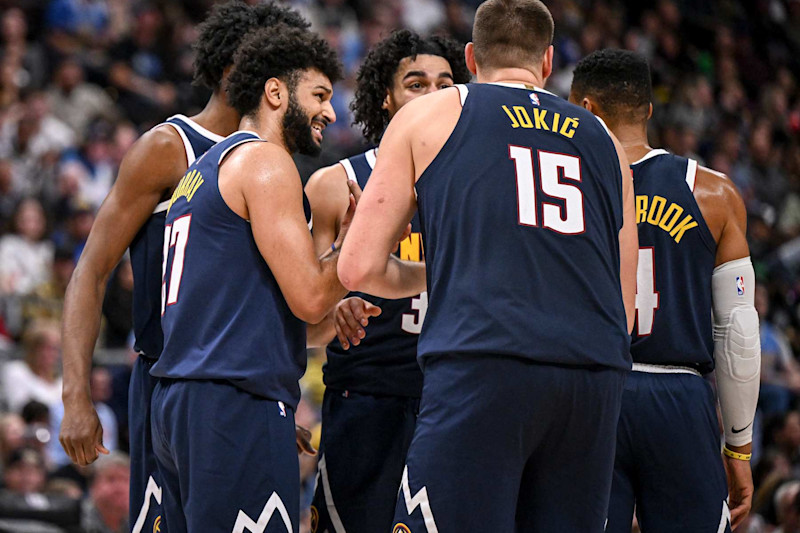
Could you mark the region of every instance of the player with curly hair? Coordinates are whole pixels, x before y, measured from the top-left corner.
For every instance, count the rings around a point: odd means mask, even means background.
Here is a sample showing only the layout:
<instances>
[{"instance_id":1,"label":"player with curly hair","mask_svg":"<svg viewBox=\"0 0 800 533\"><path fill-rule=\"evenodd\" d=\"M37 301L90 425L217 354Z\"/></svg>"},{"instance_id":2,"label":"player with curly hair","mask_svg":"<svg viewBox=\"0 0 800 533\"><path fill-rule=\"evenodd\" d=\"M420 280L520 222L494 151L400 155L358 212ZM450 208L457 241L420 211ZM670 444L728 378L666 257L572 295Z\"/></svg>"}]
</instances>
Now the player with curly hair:
<instances>
[{"instance_id":1,"label":"player with curly hair","mask_svg":"<svg viewBox=\"0 0 800 533\"><path fill-rule=\"evenodd\" d=\"M306 30L279 25L249 35L238 50L227 86L229 104L242 116L239 129L217 144L191 165L170 199L166 220L162 320L165 347L150 373L159 378L152 399L153 444L163 482L163 500L167 529L172 533L211 531L298 531L300 506L299 465L295 445L294 411L300 398L299 379L305 371L306 323L319 324L346 293L336 276L339 249L356 204L352 201L334 244L318 257L311 237L311 214L292 153L318 154L326 125L336 120L331 101L333 83L341 78L340 62L326 41Z\"/></svg>"},{"instance_id":2,"label":"player with curly hair","mask_svg":"<svg viewBox=\"0 0 800 533\"><path fill-rule=\"evenodd\" d=\"M233 63L234 52L251 29L283 23L305 29L310 25L296 12L269 3L253 7L235 0L216 7L202 24L196 46L195 81L213 92L204 110L191 117L176 115L144 134L126 154L114 187L100 209L86 246L70 283L65 300L63 330L64 387L63 396L65 410L60 439L65 450L74 463L85 465L94 461L100 453L107 453L102 444L102 428L91 400L89 382L93 350L98 336L102 304L108 278L126 250L130 246L135 286L133 308L135 347L139 354L133 368L129 394L129 414L131 459L130 522L133 532L152 531L160 513L161 486L150 439L150 399L155 382L148 372L162 351L161 308L162 254L167 201L188 167L208 149L238 127L240 115L228 102L224 88L227 70Z\"/></svg>"},{"instance_id":3,"label":"player with curly hair","mask_svg":"<svg viewBox=\"0 0 800 533\"><path fill-rule=\"evenodd\" d=\"M312 508L312 531L361 532L389 531L406 454L415 423L421 390L422 374L416 361L418 336L427 308L427 293L396 300L382 299L357 292L337 306L334 318L338 336L327 348L328 362L324 370L326 388L322 415L323 429L317 488ZM409 30L400 30L371 49L359 72L355 98L351 106L366 138L376 145L392 117L408 102L420 96L470 80L461 46L451 40L437 36L424 38ZM315 172L306 188L314 215L314 237L318 253L330 247L348 207L348 182L365 186L377 153L374 149ZM419 221L415 218L411 225L411 233L399 244L399 256L405 259L423 260ZM370 322L367 337L363 329Z\"/></svg>"}]
</instances>

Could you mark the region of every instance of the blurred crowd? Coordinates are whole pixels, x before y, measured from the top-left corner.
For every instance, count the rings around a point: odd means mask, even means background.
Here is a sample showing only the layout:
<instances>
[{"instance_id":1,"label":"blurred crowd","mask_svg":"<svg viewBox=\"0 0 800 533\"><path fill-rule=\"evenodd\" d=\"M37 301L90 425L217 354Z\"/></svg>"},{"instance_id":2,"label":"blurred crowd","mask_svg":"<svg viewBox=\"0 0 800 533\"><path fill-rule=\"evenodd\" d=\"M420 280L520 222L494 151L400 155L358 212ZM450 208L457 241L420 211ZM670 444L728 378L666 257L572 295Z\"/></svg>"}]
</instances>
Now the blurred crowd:
<instances>
[{"instance_id":1,"label":"blurred crowd","mask_svg":"<svg viewBox=\"0 0 800 533\"><path fill-rule=\"evenodd\" d=\"M112 277L102 312L105 320L97 354L118 354L99 359L92 375L93 397L103 424L105 445L114 453L86 469L71 466L56 440L62 415L59 324L66 286L91 228L96 211L113 184L121 159L139 134L176 112L191 115L202 107L209 95L191 85L195 28L213 2L209 0L0 0L0 481L0 531L128 532L127 387L130 360L132 276L129 261L123 260ZM749 241L757 273L756 302L761 321L762 384L753 462L756 487L754 514L742 529L749 533L800 531L800 275L800 0L545 0L556 21L554 73L546 88L565 97L575 63L587 53L602 47L625 47L647 55L653 73L655 113L650 132L651 144L694 159L730 176L742 192L748 209ZM304 179L316 168L363 150L366 146L348 111L360 62L369 48L398 26L424 33L446 33L465 43L470 39L472 16L480 0L294 0L287 2L304 14L339 51L347 76L335 89L334 105L339 121L326 130L325 149L320 159L297 158ZM323 352L313 352L304 382L305 397L297 413L298 423L318 428ZM308 500L314 485L314 461L305 457L301 468ZM57 526L36 525L34 518Z\"/></svg>"}]
</instances>

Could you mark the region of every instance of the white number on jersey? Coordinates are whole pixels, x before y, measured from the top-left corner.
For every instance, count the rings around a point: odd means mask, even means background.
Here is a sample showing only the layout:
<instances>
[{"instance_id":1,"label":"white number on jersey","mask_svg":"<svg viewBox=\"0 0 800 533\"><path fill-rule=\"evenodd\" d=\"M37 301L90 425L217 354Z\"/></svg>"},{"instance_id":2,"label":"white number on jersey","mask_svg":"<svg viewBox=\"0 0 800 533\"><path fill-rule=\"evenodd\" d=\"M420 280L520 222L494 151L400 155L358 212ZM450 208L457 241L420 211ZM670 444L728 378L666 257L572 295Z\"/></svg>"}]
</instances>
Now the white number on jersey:
<instances>
[{"instance_id":1,"label":"white number on jersey","mask_svg":"<svg viewBox=\"0 0 800 533\"><path fill-rule=\"evenodd\" d=\"M549 197L564 200L564 206L542 201L542 226L562 234L579 234L585 231L584 209L582 192L577 186L565 183L560 180L560 168L564 179L580 182L582 178L581 173L580 158L566 154L538 151L538 166L542 192ZM539 227L537 212L536 186L533 165L532 148L509 145L509 157L515 162L518 200L518 219L520 225Z\"/></svg>"},{"instance_id":2,"label":"white number on jersey","mask_svg":"<svg viewBox=\"0 0 800 533\"><path fill-rule=\"evenodd\" d=\"M655 312L659 306L660 295L655 289L654 252L654 247L643 247L639 249L638 259L636 299L635 302L636 314L637 334L640 336L646 336L651 334L653 325Z\"/></svg>"},{"instance_id":3,"label":"white number on jersey","mask_svg":"<svg viewBox=\"0 0 800 533\"><path fill-rule=\"evenodd\" d=\"M412 298L411 303L412 309L417 311L416 315L413 313L407 313L402 315L402 330L408 333L415 334L420 334L427 311L428 305L428 296L427 291L421 293L418 297Z\"/></svg>"},{"instance_id":4,"label":"white number on jersey","mask_svg":"<svg viewBox=\"0 0 800 533\"><path fill-rule=\"evenodd\" d=\"M184 265L185 251L188 239L191 220L191 214L187 214L177 219L170 225L165 226L164 244L162 266L162 316L167 306L177 303ZM167 296L166 278L167 280L167 261L169 249L175 246L175 251L169 280L169 293Z\"/></svg>"}]
</instances>

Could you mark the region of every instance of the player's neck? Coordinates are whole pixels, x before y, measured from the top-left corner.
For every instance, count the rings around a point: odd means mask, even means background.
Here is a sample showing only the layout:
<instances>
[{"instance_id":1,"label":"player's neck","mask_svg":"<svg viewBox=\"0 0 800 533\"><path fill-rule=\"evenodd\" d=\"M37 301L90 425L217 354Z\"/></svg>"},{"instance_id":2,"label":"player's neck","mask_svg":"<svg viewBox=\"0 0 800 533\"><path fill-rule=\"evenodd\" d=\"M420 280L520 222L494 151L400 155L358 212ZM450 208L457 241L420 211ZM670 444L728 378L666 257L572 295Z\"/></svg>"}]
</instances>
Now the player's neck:
<instances>
[{"instance_id":1,"label":"player's neck","mask_svg":"<svg viewBox=\"0 0 800 533\"><path fill-rule=\"evenodd\" d=\"M616 124L610 121L607 125L614 133L625 152L628 159L631 163L639 160L652 150L652 147L648 144L646 127L639 124Z\"/></svg>"},{"instance_id":2,"label":"player's neck","mask_svg":"<svg viewBox=\"0 0 800 533\"><path fill-rule=\"evenodd\" d=\"M477 79L479 83L512 83L530 85L539 88L543 88L545 80L541 74L524 68L500 68L486 71L478 70Z\"/></svg>"},{"instance_id":3,"label":"player's neck","mask_svg":"<svg viewBox=\"0 0 800 533\"><path fill-rule=\"evenodd\" d=\"M236 110L229 106L221 94L218 91L213 93L211 97L203 110L190 118L201 126L212 132L224 137L229 135L239 128L240 117Z\"/></svg>"},{"instance_id":4,"label":"player's neck","mask_svg":"<svg viewBox=\"0 0 800 533\"><path fill-rule=\"evenodd\" d=\"M283 133L283 129L282 120L273 113L271 120L267 117L257 115L243 117L239 125L239 130L246 130L254 132L262 139L282 147L288 152Z\"/></svg>"}]
</instances>

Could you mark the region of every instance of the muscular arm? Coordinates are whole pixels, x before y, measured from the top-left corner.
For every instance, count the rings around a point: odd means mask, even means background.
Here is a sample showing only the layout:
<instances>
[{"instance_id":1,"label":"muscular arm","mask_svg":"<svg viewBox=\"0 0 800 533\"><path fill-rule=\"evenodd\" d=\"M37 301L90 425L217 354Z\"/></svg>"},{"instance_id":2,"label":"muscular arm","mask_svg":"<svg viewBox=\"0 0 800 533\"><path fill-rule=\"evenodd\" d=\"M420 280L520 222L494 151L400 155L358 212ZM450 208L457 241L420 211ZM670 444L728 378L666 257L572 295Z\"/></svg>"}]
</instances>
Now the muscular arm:
<instances>
[{"instance_id":1,"label":"muscular arm","mask_svg":"<svg viewBox=\"0 0 800 533\"><path fill-rule=\"evenodd\" d=\"M96 445L100 445L100 437L88 433L95 430L92 417L96 418L91 401L89 383L92 355L99 331L102 305L108 278L135 236L147 220L159 202L177 182L186 169L183 143L171 127L162 127L147 133L135 143L123 160L116 183L100 208L86 245L68 287L65 298L62 329L63 333L63 395L65 414L61 432L61 442L71 459L82 466L97 458Z\"/></svg>"},{"instance_id":2,"label":"muscular arm","mask_svg":"<svg viewBox=\"0 0 800 533\"><path fill-rule=\"evenodd\" d=\"M317 170L311 177L306 185L305 189L311 208L313 216L313 239L316 252L321 255L329 250L332 244L336 239L342 221L348 208L350 192L347 183L347 175L342 165L337 164Z\"/></svg>"},{"instance_id":3,"label":"muscular arm","mask_svg":"<svg viewBox=\"0 0 800 533\"><path fill-rule=\"evenodd\" d=\"M638 233L635 215L635 199L632 174L627 157L621 145L614 135L610 133L618 155L622 179L623 209L623 225L619 233L620 253L620 275L621 287L626 314L628 331L632 331L635 320L636 276L638 261Z\"/></svg>"},{"instance_id":4,"label":"muscular arm","mask_svg":"<svg viewBox=\"0 0 800 533\"><path fill-rule=\"evenodd\" d=\"M292 312L300 319L312 324L319 323L334 306L347 292L339 282L335 270L340 251L330 252L321 258L317 257L302 207L302 184L296 168L290 156L282 148L266 143L250 143L234 151L220 168L220 188L228 205L241 205L245 211L239 214L250 221L256 244L274 276ZM232 184L238 180L239 185L225 187L225 182ZM231 193L226 193L224 187Z\"/></svg>"}]
</instances>

